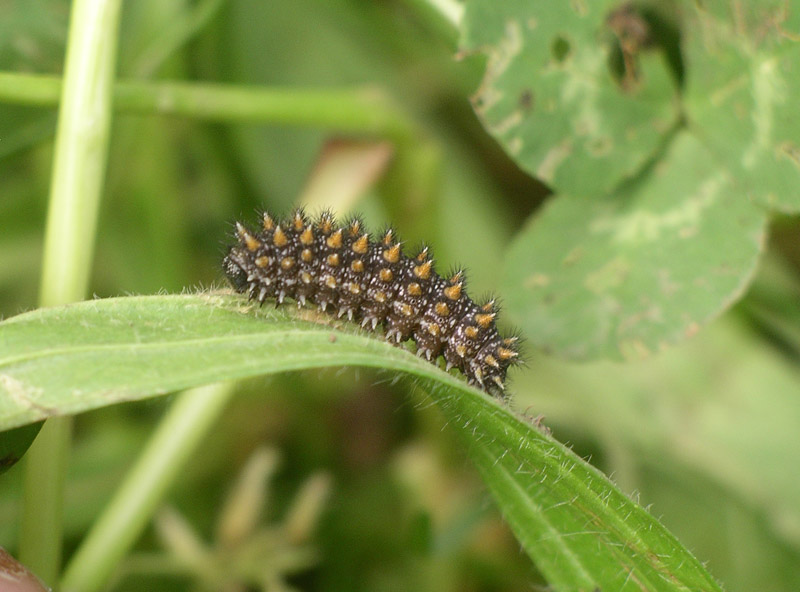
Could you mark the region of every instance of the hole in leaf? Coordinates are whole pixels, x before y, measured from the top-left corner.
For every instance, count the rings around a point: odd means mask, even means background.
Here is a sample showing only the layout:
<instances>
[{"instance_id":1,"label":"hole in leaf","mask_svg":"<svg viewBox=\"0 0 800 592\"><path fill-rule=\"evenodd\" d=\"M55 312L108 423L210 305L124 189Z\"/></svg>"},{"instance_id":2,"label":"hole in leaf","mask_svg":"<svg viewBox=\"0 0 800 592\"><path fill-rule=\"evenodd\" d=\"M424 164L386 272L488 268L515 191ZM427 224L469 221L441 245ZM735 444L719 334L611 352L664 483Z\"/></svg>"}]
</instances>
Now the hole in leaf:
<instances>
[{"instance_id":1,"label":"hole in leaf","mask_svg":"<svg viewBox=\"0 0 800 592\"><path fill-rule=\"evenodd\" d=\"M642 76L639 70L639 56L646 51L659 51L663 53L667 66L672 73L677 86L681 88L683 81L683 62L680 50L680 30L678 26L677 15L665 12L663 8L657 9L651 6L640 5L633 3L625 3L608 14L605 24L607 29L613 36L608 57L608 67L615 80L626 91L633 91L642 81Z\"/></svg>"}]
</instances>

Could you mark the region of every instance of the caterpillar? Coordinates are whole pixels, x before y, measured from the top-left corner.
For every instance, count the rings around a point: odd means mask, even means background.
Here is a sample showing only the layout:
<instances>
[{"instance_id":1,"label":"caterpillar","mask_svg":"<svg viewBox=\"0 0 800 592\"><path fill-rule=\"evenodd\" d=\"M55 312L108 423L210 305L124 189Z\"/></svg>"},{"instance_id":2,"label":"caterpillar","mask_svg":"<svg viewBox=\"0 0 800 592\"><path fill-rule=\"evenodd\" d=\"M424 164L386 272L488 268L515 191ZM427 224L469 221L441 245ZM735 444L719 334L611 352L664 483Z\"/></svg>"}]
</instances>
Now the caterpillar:
<instances>
[{"instance_id":1,"label":"caterpillar","mask_svg":"<svg viewBox=\"0 0 800 592\"><path fill-rule=\"evenodd\" d=\"M321 309L359 322L363 328L375 330L382 324L387 340L396 344L413 338L419 355L434 363L442 356L448 371L455 366L470 383L495 396L504 396L507 369L519 362L518 336L500 336L495 324L498 308L494 299L478 305L466 294L464 272L460 269L443 278L436 272L429 248L425 245L412 257L406 255L394 230L389 227L376 241L366 232L361 218L354 217L339 225L331 213L325 212L312 221L302 209L297 209L288 218L280 220L268 213L263 213L259 230L255 232L239 222L235 223L235 241L223 259L223 268L232 287L262 304L268 299L275 299L277 305L290 297L301 307L311 302Z\"/></svg>"}]
</instances>

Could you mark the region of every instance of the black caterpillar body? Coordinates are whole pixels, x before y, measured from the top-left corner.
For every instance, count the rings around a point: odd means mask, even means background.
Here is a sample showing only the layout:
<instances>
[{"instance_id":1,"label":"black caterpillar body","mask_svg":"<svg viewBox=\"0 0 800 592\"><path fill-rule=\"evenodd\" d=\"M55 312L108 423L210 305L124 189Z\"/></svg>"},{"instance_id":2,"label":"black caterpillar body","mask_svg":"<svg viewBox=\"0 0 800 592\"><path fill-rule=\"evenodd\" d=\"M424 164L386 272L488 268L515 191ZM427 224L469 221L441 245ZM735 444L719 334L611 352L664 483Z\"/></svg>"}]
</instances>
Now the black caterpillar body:
<instances>
[{"instance_id":1,"label":"black caterpillar body","mask_svg":"<svg viewBox=\"0 0 800 592\"><path fill-rule=\"evenodd\" d=\"M436 273L427 246L412 258L404 254L393 230L386 230L379 240L371 240L360 219L354 218L339 226L330 213L323 213L317 220L310 220L299 208L287 220L277 220L265 212L259 231L253 233L240 223L236 224L236 244L231 247L223 262L225 272L235 290L261 302L273 298L280 304L287 297L294 299L300 307L310 301L324 311L331 309L374 330L380 324L384 326L387 340L398 343L413 337L419 355L433 362L442 354L448 369L456 366L474 384L494 395L503 395L507 369L519 360L517 337L502 337L495 327L496 307L493 300L479 306L466 294L464 273L460 270L446 279Z\"/></svg>"}]
</instances>

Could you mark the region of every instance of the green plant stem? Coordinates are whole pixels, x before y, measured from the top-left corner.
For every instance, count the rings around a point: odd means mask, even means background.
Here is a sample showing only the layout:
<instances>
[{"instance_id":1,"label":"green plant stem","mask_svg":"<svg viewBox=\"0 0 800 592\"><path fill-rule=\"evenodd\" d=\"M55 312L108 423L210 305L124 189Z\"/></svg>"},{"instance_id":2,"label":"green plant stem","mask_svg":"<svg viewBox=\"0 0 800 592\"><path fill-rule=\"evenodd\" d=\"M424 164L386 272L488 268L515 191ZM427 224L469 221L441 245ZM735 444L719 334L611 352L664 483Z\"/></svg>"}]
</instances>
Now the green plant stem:
<instances>
[{"instance_id":1,"label":"green plant stem","mask_svg":"<svg viewBox=\"0 0 800 592\"><path fill-rule=\"evenodd\" d=\"M63 93L55 98L60 104L45 242L40 298L41 306L51 306L84 299L87 292L99 202L105 167L111 110L111 92L113 81L121 0L75 0L72 9L66 59ZM44 426L26 457L24 484L24 500L20 533L20 560L46 582L55 582L59 570L62 538L63 489L71 429L70 418L57 418Z\"/></svg>"},{"instance_id":2,"label":"green plant stem","mask_svg":"<svg viewBox=\"0 0 800 592\"><path fill-rule=\"evenodd\" d=\"M65 80L56 135L55 153L45 240L45 248L40 300L44 307L83 299L88 291L88 281L91 268L98 210L105 170L111 115L111 94L113 83L117 29L121 0L80 0L74 4L67 58Z\"/></svg>"},{"instance_id":3,"label":"green plant stem","mask_svg":"<svg viewBox=\"0 0 800 592\"><path fill-rule=\"evenodd\" d=\"M426 209L431 195L436 191L441 158L438 146L417 124L377 89L316 89L270 88L176 82L118 81L114 88L114 105L119 112L174 115L220 122L256 122L285 126L307 127L387 139L395 145L396 156L387 187L402 196L401 201L415 209ZM47 107L57 104L61 80L57 77L0 72L0 101Z\"/></svg>"},{"instance_id":4,"label":"green plant stem","mask_svg":"<svg viewBox=\"0 0 800 592\"><path fill-rule=\"evenodd\" d=\"M23 460L24 464L23 485L24 496L21 519L19 547L20 561L46 583L51 584L56 581L61 562L63 527L63 495L72 429L72 422L70 417L56 417L45 422Z\"/></svg>"},{"instance_id":5,"label":"green plant stem","mask_svg":"<svg viewBox=\"0 0 800 592\"><path fill-rule=\"evenodd\" d=\"M221 413L234 391L232 383L222 383L185 391L176 399L134 466L67 566L61 585L62 591L91 592L101 589L107 582L120 560L130 548L145 527L170 484L175 480L192 453Z\"/></svg>"},{"instance_id":6,"label":"green plant stem","mask_svg":"<svg viewBox=\"0 0 800 592\"><path fill-rule=\"evenodd\" d=\"M421 135L412 121L378 89L310 89L250 87L216 84L173 82L144 82L127 80L116 82L113 93L115 108L122 112L173 115L216 121L243 121L269 123L278 125L311 127L386 137L396 142L408 142ZM36 106L53 106L58 103L61 81L59 77L0 72L0 101Z\"/></svg>"}]
</instances>

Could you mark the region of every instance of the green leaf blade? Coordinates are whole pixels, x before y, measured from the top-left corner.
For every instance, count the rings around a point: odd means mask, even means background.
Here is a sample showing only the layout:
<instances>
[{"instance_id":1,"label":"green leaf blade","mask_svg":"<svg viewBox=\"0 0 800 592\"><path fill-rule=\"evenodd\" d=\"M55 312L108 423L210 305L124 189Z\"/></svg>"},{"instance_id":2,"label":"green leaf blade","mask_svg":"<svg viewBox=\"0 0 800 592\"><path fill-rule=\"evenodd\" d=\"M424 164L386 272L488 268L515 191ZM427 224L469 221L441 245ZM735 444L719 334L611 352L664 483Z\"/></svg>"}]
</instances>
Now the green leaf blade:
<instances>
[{"instance_id":1,"label":"green leaf blade","mask_svg":"<svg viewBox=\"0 0 800 592\"><path fill-rule=\"evenodd\" d=\"M689 590L720 591L719 586L694 557L684 549L676 539L643 509L630 500L603 475L561 444L541 432L533 425L492 406L484 397L465 397L440 399L441 407L452 425L464 425L460 434L466 438L467 452L478 468L521 543L554 588L560 590L593 590L597 587L627 592L644 590L663 591Z\"/></svg>"},{"instance_id":2,"label":"green leaf blade","mask_svg":"<svg viewBox=\"0 0 800 592\"><path fill-rule=\"evenodd\" d=\"M413 354L360 331L353 325L307 311L293 312L290 308L258 309L240 297L222 293L192 295L133 297L94 301L30 312L0 323L0 376L5 377L0 395L0 426L6 429L50 415L72 413L129 400L135 400L214 380L234 379L295 369L342 365L372 366L408 373L439 404L450 426L464 439L468 451L527 553L556 588L563 590L647 590L667 592L682 590L720 591L709 574L653 517L634 503L599 472L535 426L513 414L508 407ZM26 398L9 396L8 379L25 386Z\"/></svg>"},{"instance_id":3,"label":"green leaf blade","mask_svg":"<svg viewBox=\"0 0 800 592\"><path fill-rule=\"evenodd\" d=\"M430 364L384 342L362 336L349 324L331 321L331 326L298 319L283 309L262 308L257 314L270 322L253 322L251 307L240 297L222 294L134 297L84 302L60 308L38 310L14 317L0 324L0 428L6 429L55 415L76 413L119 402L153 396L200 384L270 373L333 365L379 366L423 375L443 375L445 381L458 381Z\"/></svg>"}]
</instances>

